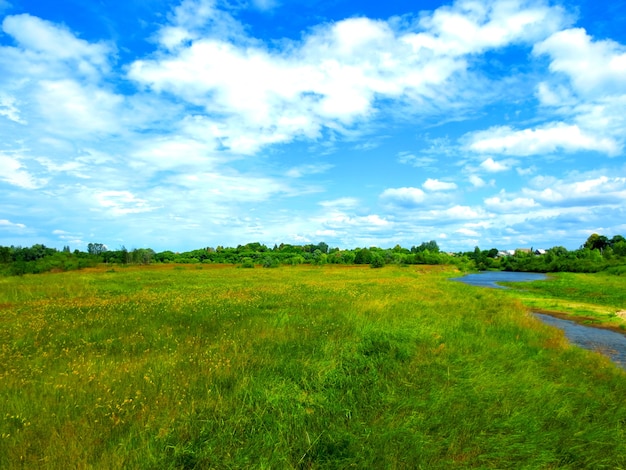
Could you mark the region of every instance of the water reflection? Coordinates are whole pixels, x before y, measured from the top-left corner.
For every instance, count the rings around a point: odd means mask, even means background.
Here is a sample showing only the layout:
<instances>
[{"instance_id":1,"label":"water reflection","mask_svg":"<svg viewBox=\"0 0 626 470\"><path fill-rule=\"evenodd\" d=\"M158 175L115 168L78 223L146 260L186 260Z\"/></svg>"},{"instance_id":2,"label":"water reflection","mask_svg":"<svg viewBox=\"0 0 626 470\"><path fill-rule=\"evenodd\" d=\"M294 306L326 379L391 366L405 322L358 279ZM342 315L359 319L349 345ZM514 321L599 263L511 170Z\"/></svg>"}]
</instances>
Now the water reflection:
<instances>
[{"instance_id":1,"label":"water reflection","mask_svg":"<svg viewBox=\"0 0 626 470\"><path fill-rule=\"evenodd\" d=\"M542 280L546 280L546 275L539 273L516 272L502 271L485 271L477 273L469 274L459 278L452 278L452 280L459 281L468 284L478 286L494 288L507 288L496 283L500 282L521 282Z\"/></svg>"},{"instance_id":2,"label":"water reflection","mask_svg":"<svg viewBox=\"0 0 626 470\"><path fill-rule=\"evenodd\" d=\"M584 348L598 352L607 356L619 365L626 369L626 336L620 333L614 331L590 327L578 324L572 321L562 319L548 315L539 313L534 313L540 320L549 325L557 327L564 331L565 335L570 342Z\"/></svg>"}]
</instances>

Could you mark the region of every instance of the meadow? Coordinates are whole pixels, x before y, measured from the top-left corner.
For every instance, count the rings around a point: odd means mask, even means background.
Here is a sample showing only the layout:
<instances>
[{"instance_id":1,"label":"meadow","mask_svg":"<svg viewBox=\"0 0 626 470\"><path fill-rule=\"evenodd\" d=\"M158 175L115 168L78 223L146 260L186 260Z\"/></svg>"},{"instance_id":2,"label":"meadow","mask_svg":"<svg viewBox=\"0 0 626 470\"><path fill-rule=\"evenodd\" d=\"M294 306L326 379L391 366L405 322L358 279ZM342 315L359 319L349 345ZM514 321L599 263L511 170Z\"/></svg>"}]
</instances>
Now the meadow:
<instances>
[{"instance_id":1,"label":"meadow","mask_svg":"<svg viewBox=\"0 0 626 470\"><path fill-rule=\"evenodd\" d=\"M518 300L498 290L474 287L447 280L458 273L446 266L388 266L379 270L363 266L304 266L246 269L215 265L157 265L142 267L89 268L81 271L0 278L0 468L88 469L282 468L546 468L624 468L626 464L626 373L601 355L569 346L561 332L536 320Z\"/></svg>"}]
</instances>

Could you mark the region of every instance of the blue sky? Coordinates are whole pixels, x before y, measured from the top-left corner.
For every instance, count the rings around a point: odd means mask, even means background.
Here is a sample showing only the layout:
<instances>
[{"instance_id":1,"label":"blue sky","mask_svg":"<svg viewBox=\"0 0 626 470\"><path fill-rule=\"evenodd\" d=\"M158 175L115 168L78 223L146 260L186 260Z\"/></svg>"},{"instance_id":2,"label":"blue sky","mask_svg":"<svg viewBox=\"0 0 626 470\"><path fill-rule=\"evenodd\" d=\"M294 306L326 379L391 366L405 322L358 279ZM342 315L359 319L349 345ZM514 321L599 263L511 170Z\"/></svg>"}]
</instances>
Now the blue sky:
<instances>
[{"instance_id":1,"label":"blue sky","mask_svg":"<svg viewBox=\"0 0 626 470\"><path fill-rule=\"evenodd\" d=\"M234 246L250 242L298 244L324 242L340 248L410 246L434 239L444 251L562 246L577 249L591 233L626 235L626 6L622 3L493 0L360 2L340 0L127 0L123 2L79 0L0 0L0 245L44 245L84 249L90 241L118 247L183 251L209 246Z\"/></svg>"}]
</instances>

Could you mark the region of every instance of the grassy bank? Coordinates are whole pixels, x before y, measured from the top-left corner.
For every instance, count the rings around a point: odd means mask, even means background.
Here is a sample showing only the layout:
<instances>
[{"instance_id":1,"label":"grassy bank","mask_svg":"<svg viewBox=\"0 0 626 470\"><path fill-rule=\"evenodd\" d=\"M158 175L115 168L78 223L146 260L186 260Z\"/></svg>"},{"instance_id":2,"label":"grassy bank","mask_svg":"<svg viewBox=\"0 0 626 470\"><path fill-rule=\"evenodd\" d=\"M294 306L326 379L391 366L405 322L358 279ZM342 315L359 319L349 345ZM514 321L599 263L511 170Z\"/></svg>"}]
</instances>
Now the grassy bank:
<instances>
[{"instance_id":1,"label":"grassy bank","mask_svg":"<svg viewBox=\"0 0 626 470\"><path fill-rule=\"evenodd\" d=\"M511 291L507 291L507 295L515 297L534 310L549 312L581 322L623 331L626 327L626 277L602 273L587 274L569 273L555 273L548 275L548 280L542 281L518 283L502 283L515 289Z\"/></svg>"},{"instance_id":2,"label":"grassy bank","mask_svg":"<svg viewBox=\"0 0 626 470\"><path fill-rule=\"evenodd\" d=\"M626 466L626 374L599 355L568 346L561 334L531 317L520 303L495 291L447 281L452 274L443 267L300 267L273 269L241 269L209 265L201 268L167 266L86 271L0 279L0 468L464 468L617 468Z\"/></svg>"}]
</instances>

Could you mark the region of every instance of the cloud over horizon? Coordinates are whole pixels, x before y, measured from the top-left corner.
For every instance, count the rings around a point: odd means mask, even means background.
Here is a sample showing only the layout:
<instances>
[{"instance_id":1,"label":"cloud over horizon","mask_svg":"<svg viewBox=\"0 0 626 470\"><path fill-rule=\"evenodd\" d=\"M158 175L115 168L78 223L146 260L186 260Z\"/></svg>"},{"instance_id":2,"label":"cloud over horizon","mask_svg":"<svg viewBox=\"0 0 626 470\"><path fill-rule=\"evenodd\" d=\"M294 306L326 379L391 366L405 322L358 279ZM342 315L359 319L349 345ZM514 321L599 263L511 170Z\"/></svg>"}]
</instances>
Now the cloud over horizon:
<instances>
[{"instance_id":1,"label":"cloud over horizon","mask_svg":"<svg viewBox=\"0 0 626 470\"><path fill-rule=\"evenodd\" d=\"M621 231L625 197L624 132L626 125L626 33L609 18L587 17L586 1L553 4L542 0L458 0L449 4L429 2L429 10L417 11L408 1L382 7L384 16L364 4L357 9L340 1L335 7L294 5L273 1L257 1L235 5L217 0L182 0L152 13L133 4L112 6L106 19L94 13L79 20L64 0L53 17L0 2L0 189L4 203L0 211L0 244L62 246L70 239L80 249L90 242L178 250L261 241L268 244L308 240L341 247L411 245L438 238L446 250L465 250L476 246L510 248L534 239L533 246L577 245L600 227L610 236ZM577 212L580 226L563 236L562 215ZM592 29L600 20L606 26L600 36ZM280 19L290 14L297 29Z\"/></svg>"}]
</instances>

